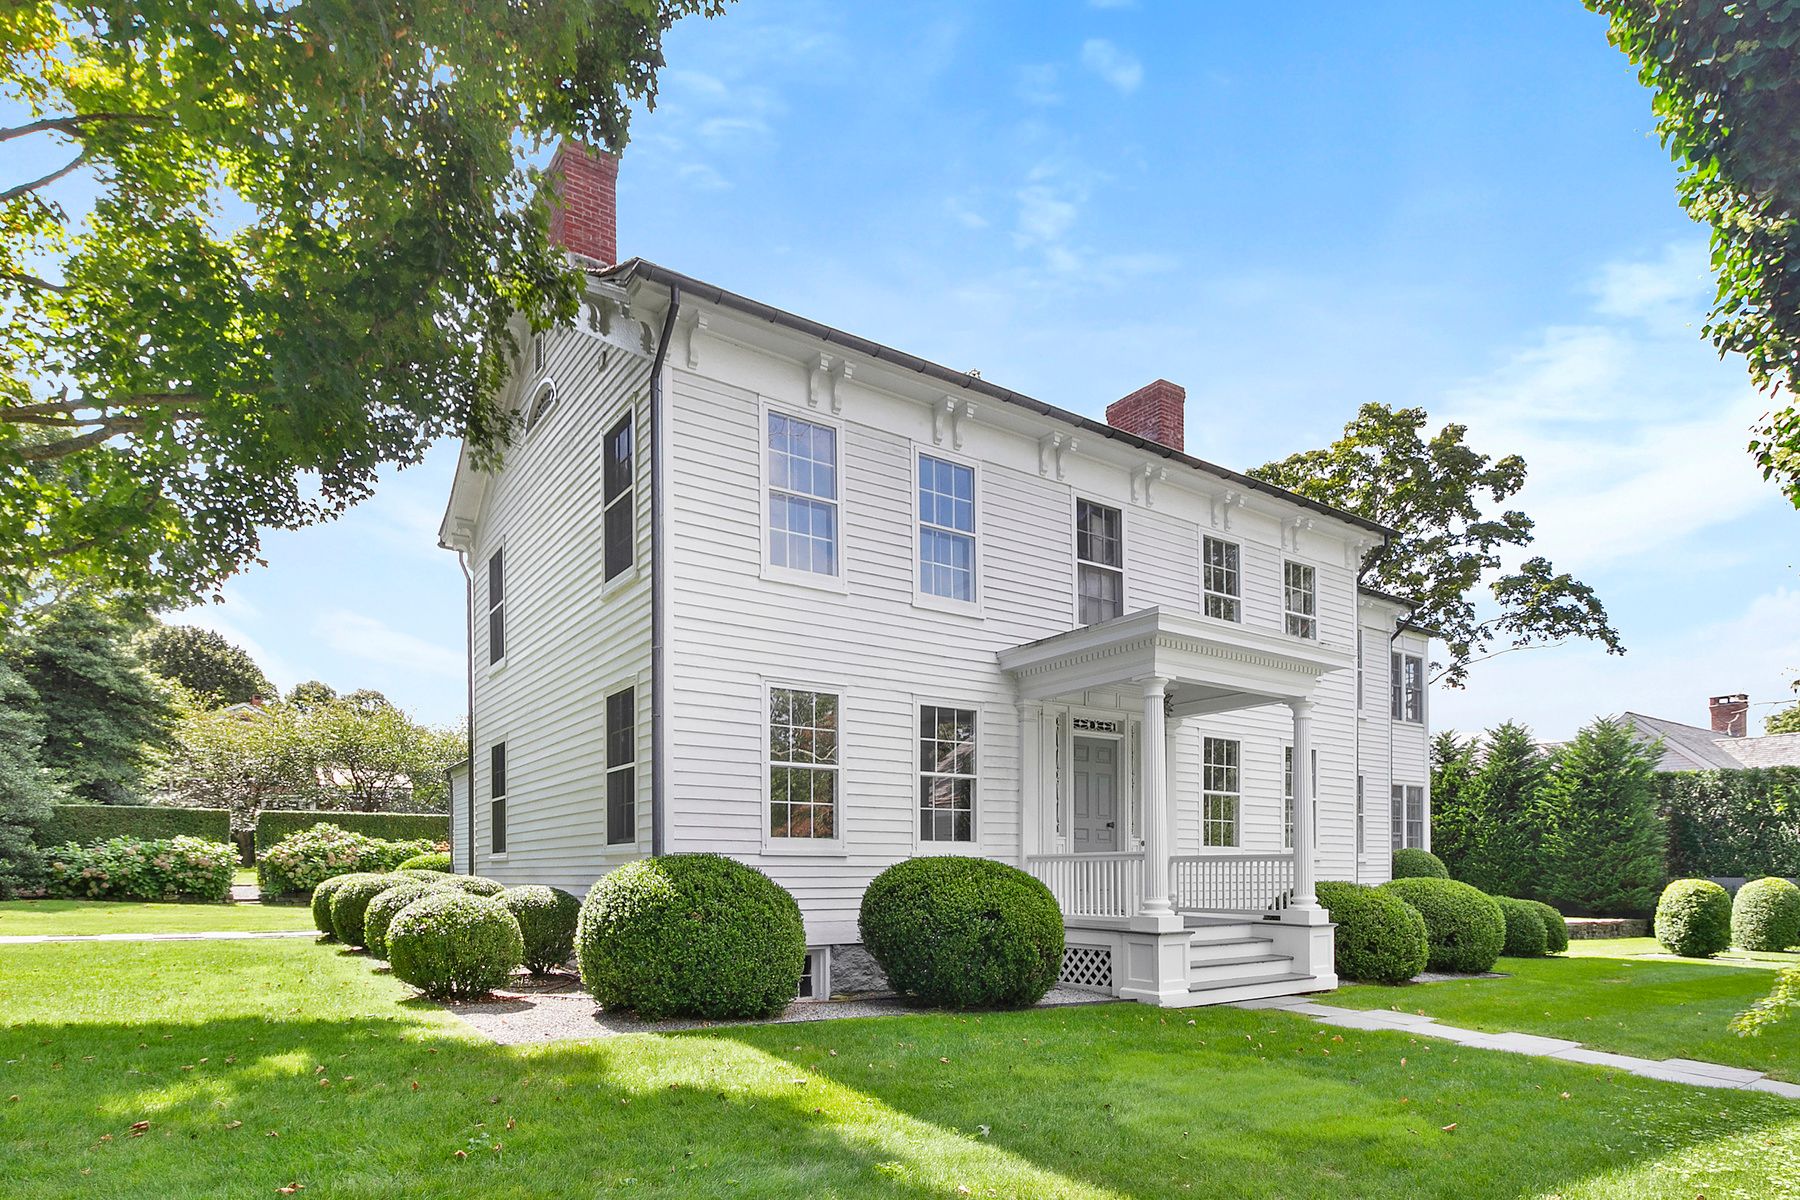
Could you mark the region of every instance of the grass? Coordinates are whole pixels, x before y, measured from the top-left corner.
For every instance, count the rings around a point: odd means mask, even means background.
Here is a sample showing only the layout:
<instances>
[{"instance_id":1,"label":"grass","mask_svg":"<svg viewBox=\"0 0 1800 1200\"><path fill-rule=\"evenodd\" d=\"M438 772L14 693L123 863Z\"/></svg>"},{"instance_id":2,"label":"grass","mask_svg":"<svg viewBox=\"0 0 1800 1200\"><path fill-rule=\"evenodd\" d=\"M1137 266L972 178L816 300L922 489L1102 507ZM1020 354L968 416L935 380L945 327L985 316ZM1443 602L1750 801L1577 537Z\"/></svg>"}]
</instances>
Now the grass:
<instances>
[{"instance_id":1,"label":"grass","mask_svg":"<svg viewBox=\"0 0 1800 1200\"><path fill-rule=\"evenodd\" d=\"M1129 1196L1455 1198L1798 1197L1800 1181L1787 1167L1800 1152L1800 1105L1769 1096L1703 1091L1553 1061L1478 1051L1393 1033L1334 1030L1284 1014L1215 1008L1180 1013L1120 1004L983 1016L932 1015L607 1038L520 1050L489 1045L359 957L328 946L289 942L79 943L0 947L0 1157L8 1199L255 1196L299 1183L317 1197L744 1196L748 1197Z\"/></svg>"},{"instance_id":2,"label":"grass","mask_svg":"<svg viewBox=\"0 0 1800 1200\"><path fill-rule=\"evenodd\" d=\"M1755 1069L1789 1082L1800 1082L1800 1019L1783 1022L1750 1039L1728 1032L1729 1019L1769 992L1775 978L1772 970L1706 965L1697 961L1590 957L1540 959L1502 959L1496 969L1508 977L1398 986L1358 986L1341 989L1327 1002L1360 1009L1389 1008L1421 1012L1447 1024L1488 1031L1518 1031L1577 1040L1594 1049L1657 1059L1679 1057Z\"/></svg>"},{"instance_id":3,"label":"grass","mask_svg":"<svg viewBox=\"0 0 1800 1200\"><path fill-rule=\"evenodd\" d=\"M256 884L258 880L257 870L254 866L248 867L239 865L234 871L233 881L234 885L241 885Z\"/></svg>"},{"instance_id":4,"label":"grass","mask_svg":"<svg viewBox=\"0 0 1800 1200\"><path fill-rule=\"evenodd\" d=\"M1572 941L1567 954L1571 957L1654 958L1669 961L1693 963L1760 967L1800 965L1800 953L1778 952L1756 952L1730 949L1710 959L1679 958L1670 954L1652 937L1641 938L1583 939Z\"/></svg>"},{"instance_id":5,"label":"grass","mask_svg":"<svg viewBox=\"0 0 1800 1200\"><path fill-rule=\"evenodd\" d=\"M149 903L128 901L29 900L0 902L0 935L48 935L61 936L121 933L305 930L314 928L309 907L183 903Z\"/></svg>"}]
</instances>

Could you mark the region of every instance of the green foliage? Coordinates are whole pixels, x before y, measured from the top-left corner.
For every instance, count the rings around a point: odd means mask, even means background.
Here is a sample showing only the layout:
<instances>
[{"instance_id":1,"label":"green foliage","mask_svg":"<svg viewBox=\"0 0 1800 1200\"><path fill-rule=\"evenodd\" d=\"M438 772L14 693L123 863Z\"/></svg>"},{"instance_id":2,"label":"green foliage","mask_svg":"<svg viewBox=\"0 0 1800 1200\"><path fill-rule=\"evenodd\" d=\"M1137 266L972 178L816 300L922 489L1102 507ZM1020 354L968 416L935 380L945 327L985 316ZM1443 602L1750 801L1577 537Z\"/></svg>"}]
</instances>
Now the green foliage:
<instances>
[{"instance_id":1,"label":"green foliage","mask_svg":"<svg viewBox=\"0 0 1800 1200\"><path fill-rule=\"evenodd\" d=\"M255 843L260 857L264 850L293 835L321 824L327 824L371 838L397 842L432 842L414 854L437 853L436 844L448 841L448 816L444 814L365 812L266 810L257 819Z\"/></svg>"},{"instance_id":2,"label":"green foliage","mask_svg":"<svg viewBox=\"0 0 1800 1200\"><path fill-rule=\"evenodd\" d=\"M151 671L184 687L207 707L214 708L274 697L275 689L250 655L215 631L195 627L156 623L139 635L136 645L138 656Z\"/></svg>"},{"instance_id":3,"label":"green foliage","mask_svg":"<svg viewBox=\"0 0 1800 1200\"><path fill-rule=\"evenodd\" d=\"M1399 897L1374 887L1340 881L1320 881L1316 888L1319 899L1336 925L1334 933L1335 970L1341 979L1392 985L1408 981L1425 968L1429 953L1427 929L1419 913Z\"/></svg>"},{"instance_id":4,"label":"green foliage","mask_svg":"<svg viewBox=\"0 0 1800 1200\"><path fill-rule=\"evenodd\" d=\"M41 844L50 845L71 842L85 844L114 837L164 838L185 835L228 844L231 840L230 814L223 810L187 808L159 805L124 805L60 804L53 807L40 837Z\"/></svg>"},{"instance_id":5,"label":"green foliage","mask_svg":"<svg viewBox=\"0 0 1800 1200\"><path fill-rule=\"evenodd\" d=\"M422 896L400 910L390 922L386 934L388 958L395 975L435 999L467 998L482 995L503 984L522 960L524 949L519 924L510 912L494 899L446 890Z\"/></svg>"},{"instance_id":6,"label":"green foliage","mask_svg":"<svg viewBox=\"0 0 1800 1200\"><path fill-rule=\"evenodd\" d=\"M1800 767L1769 768L1659 774L1654 781L1659 811L1666 817L1668 832L1667 869L1671 876L1756 878L1764 873L1800 877Z\"/></svg>"},{"instance_id":7,"label":"green foliage","mask_svg":"<svg viewBox=\"0 0 1800 1200\"><path fill-rule=\"evenodd\" d=\"M1506 922L1499 905L1479 890L1453 880L1432 878L1406 878L1391 881L1381 886L1416 909L1425 922L1429 945L1428 965L1433 971L1479 974L1491 970L1504 948L1506 940Z\"/></svg>"},{"instance_id":8,"label":"green foliage","mask_svg":"<svg viewBox=\"0 0 1800 1200\"><path fill-rule=\"evenodd\" d=\"M22 888L35 887L41 880L44 865L38 847L44 843L43 828L50 822L54 804L65 797L60 781L44 768L39 755L44 733L36 695L20 675L0 657L0 901L9 898Z\"/></svg>"},{"instance_id":9,"label":"green foliage","mask_svg":"<svg viewBox=\"0 0 1800 1200\"><path fill-rule=\"evenodd\" d=\"M1784 968L1778 975L1769 995L1732 1019L1730 1028L1741 1036L1758 1036L1768 1027L1787 1018L1794 1010L1800 1010L1800 966Z\"/></svg>"},{"instance_id":10,"label":"green foliage","mask_svg":"<svg viewBox=\"0 0 1800 1200\"><path fill-rule=\"evenodd\" d=\"M567 892L545 886L532 885L505 889L496 898L512 913L519 924L524 944L523 964L533 975L544 975L563 965L571 956L582 903Z\"/></svg>"},{"instance_id":11,"label":"green foliage","mask_svg":"<svg viewBox=\"0 0 1800 1200\"><path fill-rule=\"evenodd\" d=\"M360 875L356 873L348 873L329 877L322 880L311 890L310 905L315 926L318 930L329 938L336 938L331 913L331 898L337 889Z\"/></svg>"},{"instance_id":12,"label":"green foliage","mask_svg":"<svg viewBox=\"0 0 1800 1200\"><path fill-rule=\"evenodd\" d=\"M1577 638L1597 640L1612 653L1624 652L1618 635L1593 589L1535 556L1510 567L1513 551L1533 541L1533 520L1517 510L1495 511L1524 486L1527 465L1515 454L1495 460L1463 443L1466 426L1450 423L1428 438L1421 434L1429 418L1423 409L1364 404L1338 440L1325 449L1300 453L1255 469L1251 474L1315 500L1376 520L1397 530L1399 535L1369 550L1362 564L1362 581L1413 602L1412 620L1433 630L1449 652L1439 677L1449 686L1460 686L1471 662L1497 652ZM1483 608L1498 609L1494 616L1482 616Z\"/></svg>"},{"instance_id":13,"label":"green foliage","mask_svg":"<svg viewBox=\"0 0 1800 1200\"><path fill-rule=\"evenodd\" d=\"M443 885L474 895L486 897L496 897L506 890L506 885L490 878L468 875L448 874L440 881Z\"/></svg>"},{"instance_id":14,"label":"green foliage","mask_svg":"<svg viewBox=\"0 0 1800 1200\"><path fill-rule=\"evenodd\" d=\"M1432 774L1430 792L1431 845L1452 877L1462 878L1465 864L1477 851L1481 834L1481 814L1474 804L1473 778L1479 766L1480 740L1459 738L1446 730L1435 735L1431 743Z\"/></svg>"},{"instance_id":15,"label":"green foliage","mask_svg":"<svg viewBox=\"0 0 1800 1200\"><path fill-rule=\"evenodd\" d=\"M594 884L582 906L577 935L577 958L584 987L605 1007L632 1009L646 1019L686 1016L709 1018L760 1017L777 1013L795 998L804 961L805 933L798 906L788 892L759 871L717 854L679 854L638 860L610 872Z\"/></svg>"},{"instance_id":16,"label":"green foliage","mask_svg":"<svg viewBox=\"0 0 1800 1200\"><path fill-rule=\"evenodd\" d=\"M451 855L447 852L433 851L412 857L399 864L396 871L418 870L448 873L452 868Z\"/></svg>"},{"instance_id":17,"label":"green foliage","mask_svg":"<svg viewBox=\"0 0 1800 1200\"><path fill-rule=\"evenodd\" d=\"M257 864L260 890L269 897L307 893L329 877L354 873L388 873L400 862L430 848L430 843L417 840L396 842L373 838L321 822L289 836L259 852Z\"/></svg>"},{"instance_id":18,"label":"green foliage","mask_svg":"<svg viewBox=\"0 0 1800 1200\"><path fill-rule=\"evenodd\" d=\"M1566 919L1557 909L1541 901L1527 900L1523 902L1535 907L1544 923L1546 934L1546 952L1552 954L1568 951L1570 939Z\"/></svg>"},{"instance_id":19,"label":"green foliage","mask_svg":"<svg viewBox=\"0 0 1800 1200\"><path fill-rule=\"evenodd\" d=\"M1449 873L1443 861L1430 852L1416 848L1404 848L1393 851L1391 873L1393 879L1420 878L1449 879Z\"/></svg>"},{"instance_id":20,"label":"green foliage","mask_svg":"<svg viewBox=\"0 0 1800 1200\"><path fill-rule=\"evenodd\" d=\"M187 599L256 559L260 527L293 528L334 515L367 495L383 465L415 463L440 438L462 434L490 462L514 427L498 396L517 350L515 320L537 330L575 316L579 276L547 237L548 217L518 153L562 136L620 148L633 107L653 101L663 34L680 15L721 12L722 0L556 0L490 9L384 0L339 4L80 6L21 0L0 25L0 97L29 120L0 131L0 139L67 155L69 168L13 184L0 211L0 361L0 604L59 580L96 580L141 594ZM78 167L93 203L62 204L59 182Z\"/></svg>"},{"instance_id":21,"label":"green foliage","mask_svg":"<svg viewBox=\"0 0 1800 1200\"><path fill-rule=\"evenodd\" d=\"M859 931L866 946L896 990L929 1004L953 1008L1016 1008L1034 1004L1053 986L1059 976L1064 948L1064 928L1059 907L1046 885L1017 868L985 858L932 856L904 860L880 872L865 890L859 914Z\"/></svg>"},{"instance_id":22,"label":"green foliage","mask_svg":"<svg viewBox=\"0 0 1800 1200\"><path fill-rule=\"evenodd\" d=\"M1673 881L1664 889L1656 909L1654 930L1657 941L1671 953L1687 957L1710 957L1728 948L1731 941L1731 900L1724 888L1708 880L1682 879Z\"/></svg>"},{"instance_id":23,"label":"green foliage","mask_svg":"<svg viewBox=\"0 0 1800 1200\"><path fill-rule=\"evenodd\" d=\"M1536 746L1530 729L1509 720L1487 733L1479 767L1469 784L1465 815L1472 834L1461 868L1452 870L1452 876L1493 895L1527 895L1538 885L1538 850L1544 834L1539 822L1538 801L1550 768Z\"/></svg>"},{"instance_id":24,"label":"green foliage","mask_svg":"<svg viewBox=\"0 0 1800 1200\"><path fill-rule=\"evenodd\" d=\"M1776 712L1765 719L1764 732L1768 735L1791 733L1800 733L1800 703Z\"/></svg>"},{"instance_id":25,"label":"green foliage","mask_svg":"<svg viewBox=\"0 0 1800 1200\"><path fill-rule=\"evenodd\" d=\"M378 893L367 905L363 919L363 944L371 955L384 960L388 958L387 933L393 919L402 909L423 896L449 890L432 883L414 880L404 880Z\"/></svg>"},{"instance_id":26,"label":"green foliage","mask_svg":"<svg viewBox=\"0 0 1800 1200\"><path fill-rule=\"evenodd\" d=\"M1678 197L1690 216L1711 226L1712 264L1718 276L1717 294L1705 331L1722 354L1743 354L1755 384L1781 397L1750 445L1759 466L1800 506L1800 414L1790 400L1800 387L1800 131L1793 116L1800 110L1800 60L1794 35L1795 13L1789 0L1738 0L1732 3L1667 3L1660 0L1586 0L1588 8L1609 18L1609 40L1639 68L1639 80L1652 91L1658 131L1678 167Z\"/></svg>"},{"instance_id":27,"label":"green foliage","mask_svg":"<svg viewBox=\"0 0 1800 1200\"><path fill-rule=\"evenodd\" d=\"M234 846L185 836L160 839L117 837L87 846L70 844L52 848L46 852L49 895L62 898L155 900L176 899L222 901L229 897L237 856Z\"/></svg>"},{"instance_id":28,"label":"green foliage","mask_svg":"<svg viewBox=\"0 0 1800 1200\"><path fill-rule=\"evenodd\" d=\"M1656 810L1653 782L1655 759L1628 724L1603 718L1586 727L1562 749L1539 796L1538 819L1543 830L1539 853L1541 898L1601 914L1643 912L1649 908L1663 879L1666 836Z\"/></svg>"},{"instance_id":29,"label":"green foliage","mask_svg":"<svg viewBox=\"0 0 1800 1200\"><path fill-rule=\"evenodd\" d=\"M1493 897L1504 917L1505 929L1503 953L1509 957L1541 957L1548 952L1549 935L1539 902L1503 897Z\"/></svg>"},{"instance_id":30,"label":"green foliage","mask_svg":"<svg viewBox=\"0 0 1800 1200\"><path fill-rule=\"evenodd\" d=\"M340 885L331 893L330 901L332 930L337 940L351 946L365 946L364 917L370 902L384 891L400 885L404 880L389 873L358 876Z\"/></svg>"},{"instance_id":31,"label":"green foliage","mask_svg":"<svg viewBox=\"0 0 1800 1200\"><path fill-rule=\"evenodd\" d=\"M1781 952L1800 943L1800 888L1783 878L1767 877L1746 882L1734 895L1731 914L1731 940L1740 950Z\"/></svg>"}]
</instances>

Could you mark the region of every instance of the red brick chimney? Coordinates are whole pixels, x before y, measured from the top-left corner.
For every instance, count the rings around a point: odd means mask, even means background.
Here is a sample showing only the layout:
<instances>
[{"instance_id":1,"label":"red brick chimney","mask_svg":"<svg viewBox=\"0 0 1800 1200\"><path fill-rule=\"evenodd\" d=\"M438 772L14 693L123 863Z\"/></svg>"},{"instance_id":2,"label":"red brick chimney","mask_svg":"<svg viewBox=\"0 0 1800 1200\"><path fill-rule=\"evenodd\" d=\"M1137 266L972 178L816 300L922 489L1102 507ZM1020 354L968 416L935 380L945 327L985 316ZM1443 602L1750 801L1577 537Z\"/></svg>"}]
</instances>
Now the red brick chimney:
<instances>
[{"instance_id":1,"label":"red brick chimney","mask_svg":"<svg viewBox=\"0 0 1800 1200\"><path fill-rule=\"evenodd\" d=\"M1185 389L1166 380L1160 379L1109 405L1105 414L1106 423L1113 427L1177 450L1184 450Z\"/></svg>"},{"instance_id":2,"label":"red brick chimney","mask_svg":"<svg viewBox=\"0 0 1800 1200\"><path fill-rule=\"evenodd\" d=\"M1724 736L1736 738L1746 736L1749 704L1747 693L1711 697L1709 703L1712 731Z\"/></svg>"},{"instance_id":3,"label":"red brick chimney","mask_svg":"<svg viewBox=\"0 0 1800 1200\"><path fill-rule=\"evenodd\" d=\"M570 139L559 146L549 168L551 219L549 234L551 241L568 251L608 266L617 263L616 181L619 161L616 156L589 148Z\"/></svg>"}]
</instances>

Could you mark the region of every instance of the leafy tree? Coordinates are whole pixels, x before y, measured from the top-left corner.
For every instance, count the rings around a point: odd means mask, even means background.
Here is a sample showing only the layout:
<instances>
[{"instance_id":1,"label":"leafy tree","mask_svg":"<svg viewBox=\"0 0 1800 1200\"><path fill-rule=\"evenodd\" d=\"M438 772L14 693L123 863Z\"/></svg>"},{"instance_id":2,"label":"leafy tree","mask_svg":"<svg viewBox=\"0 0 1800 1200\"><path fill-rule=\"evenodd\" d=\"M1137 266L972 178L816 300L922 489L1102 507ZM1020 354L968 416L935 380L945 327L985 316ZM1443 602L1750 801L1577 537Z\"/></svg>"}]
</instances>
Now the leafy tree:
<instances>
[{"instance_id":1,"label":"leafy tree","mask_svg":"<svg viewBox=\"0 0 1800 1200\"><path fill-rule=\"evenodd\" d=\"M724 0L562 0L473 6L440 0L73 5L17 0L0 11L0 99L29 118L0 129L0 140L65 155L55 170L0 181L0 609L57 580L186 599L256 558L260 527L292 528L334 515L365 496L384 463L414 463L438 437L465 433L479 456L498 452L512 425L495 398L515 351L515 319L536 330L575 316L580 275L549 241L535 176L515 155L561 137L618 150L626 140L631 106L654 101L664 34L681 15L720 13ZM59 183L81 175L98 190L91 212L78 223L60 201Z\"/></svg>"},{"instance_id":2,"label":"leafy tree","mask_svg":"<svg viewBox=\"0 0 1800 1200\"><path fill-rule=\"evenodd\" d=\"M1507 568L1506 554L1533 541L1533 521L1517 510L1489 511L1516 495L1526 480L1526 464L1517 454L1494 459L1465 444L1466 426L1449 423L1429 438L1422 434L1429 416L1421 409L1365 404L1332 445L1266 464L1251 474L1306 496L1377 521L1399 531L1389 543L1368 550L1361 565L1364 582L1412 602L1411 620L1436 632L1449 653L1434 680L1461 687L1471 662L1500 653L1577 638L1597 640L1612 653L1624 653L1621 641L1594 589L1536 556ZM1484 617L1477 599L1482 590L1494 614Z\"/></svg>"},{"instance_id":3,"label":"leafy tree","mask_svg":"<svg viewBox=\"0 0 1800 1200\"><path fill-rule=\"evenodd\" d=\"M1538 817L1542 827L1540 886L1545 899L1600 913L1643 912L1653 907L1664 876L1665 832L1656 812L1652 782L1656 759L1654 749L1641 742L1630 725L1603 718L1586 727L1562 749L1542 789Z\"/></svg>"},{"instance_id":4,"label":"leafy tree","mask_svg":"<svg viewBox=\"0 0 1800 1200\"><path fill-rule=\"evenodd\" d=\"M1779 972L1770 994L1745 1011L1736 1015L1730 1023L1730 1028L1741 1036L1759 1036L1765 1028L1787 1018L1795 1011L1800 1011L1800 966L1789 966Z\"/></svg>"},{"instance_id":5,"label":"leafy tree","mask_svg":"<svg viewBox=\"0 0 1800 1200\"><path fill-rule=\"evenodd\" d=\"M203 703L215 708L273 696L276 689L250 655L214 631L193 627L158 623L138 638L137 650L140 657L154 672L183 686Z\"/></svg>"},{"instance_id":6,"label":"leafy tree","mask_svg":"<svg viewBox=\"0 0 1800 1200\"><path fill-rule=\"evenodd\" d=\"M1431 845L1454 879L1464 879L1464 865L1473 857L1479 844L1480 825L1479 814L1472 806L1472 780L1479 763L1479 738L1458 738L1453 732L1445 731L1434 736L1431 746L1432 769L1431 794Z\"/></svg>"},{"instance_id":7,"label":"leafy tree","mask_svg":"<svg viewBox=\"0 0 1800 1200\"><path fill-rule=\"evenodd\" d=\"M1476 844L1458 878L1492 895L1536 898L1540 830L1538 806L1548 768L1527 727L1508 721L1488 733L1480 766L1469 785L1469 806L1475 814Z\"/></svg>"},{"instance_id":8,"label":"leafy tree","mask_svg":"<svg viewBox=\"0 0 1800 1200\"><path fill-rule=\"evenodd\" d=\"M37 698L23 678L0 659L0 899L9 897L22 887L37 881L42 864L34 842L36 833L50 817L50 805L65 798L60 783L42 766L39 756L43 733Z\"/></svg>"},{"instance_id":9,"label":"leafy tree","mask_svg":"<svg viewBox=\"0 0 1800 1200\"><path fill-rule=\"evenodd\" d=\"M288 694L286 699L289 704L302 708L307 708L328 703L337 699L337 693L335 689L318 680L309 680L296 685Z\"/></svg>"},{"instance_id":10,"label":"leafy tree","mask_svg":"<svg viewBox=\"0 0 1800 1200\"><path fill-rule=\"evenodd\" d=\"M1777 479L1790 500L1800 507L1800 416L1791 399L1800 389L1800 121L1800 45L1795 36L1796 11L1790 0L1735 0L1731 3L1671 3L1666 0L1585 0L1588 8L1609 18L1609 40L1638 67L1640 81L1652 90L1659 133L1678 167L1677 195L1689 215L1711 226L1712 261L1718 276L1717 298L1704 330L1721 353L1742 353L1755 383L1781 398L1757 431L1749 448L1767 478Z\"/></svg>"},{"instance_id":11,"label":"leafy tree","mask_svg":"<svg viewBox=\"0 0 1800 1200\"><path fill-rule=\"evenodd\" d=\"M1800 703L1776 712L1765 719L1764 730L1766 734L1800 733Z\"/></svg>"}]
</instances>

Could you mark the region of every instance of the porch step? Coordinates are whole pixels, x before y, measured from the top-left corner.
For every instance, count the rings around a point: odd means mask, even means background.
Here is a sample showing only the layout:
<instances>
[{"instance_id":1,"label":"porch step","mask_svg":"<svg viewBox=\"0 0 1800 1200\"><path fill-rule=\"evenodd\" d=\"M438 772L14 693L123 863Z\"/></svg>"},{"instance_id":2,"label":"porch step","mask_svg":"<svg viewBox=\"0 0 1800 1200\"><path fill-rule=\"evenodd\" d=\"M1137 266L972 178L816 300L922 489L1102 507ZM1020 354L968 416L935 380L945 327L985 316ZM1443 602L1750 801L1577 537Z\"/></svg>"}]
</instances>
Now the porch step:
<instances>
[{"instance_id":1,"label":"porch step","mask_svg":"<svg viewBox=\"0 0 1800 1200\"><path fill-rule=\"evenodd\" d=\"M1190 941L1190 963L1195 966L1216 963L1222 960L1235 961L1247 957L1259 957L1266 953L1273 944L1272 939L1264 937L1232 937L1215 940L1194 939Z\"/></svg>"},{"instance_id":2,"label":"porch step","mask_svg":"<svg viewBox=\"0 0 1800 1200\"><path fill-rule=\"evenodd\" d=\"M1309 989L1303 985L1315 982L1312 976L1303 972L1287 972L1250 980L1232 979L1190 984L1189 1003L1193 1005L1206 1005L1277 996L1298 994L1319 988Z\"/></svg>"},{"instance_id":3,"label":"porch step","mask_svg":"<svg viewBox=\"0 0 1800 1200\"><path fill-rule=\"evenodd\" d=\"M1190 989L1236 985L1263 981L1274 978L1285 978L1293 973L1293 957L1288 955L1262 954L1192 963L1188 973Z\"/></svg>"}]
</instances>

